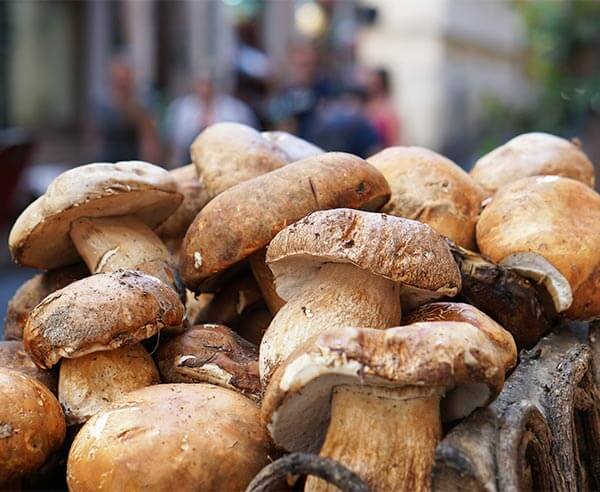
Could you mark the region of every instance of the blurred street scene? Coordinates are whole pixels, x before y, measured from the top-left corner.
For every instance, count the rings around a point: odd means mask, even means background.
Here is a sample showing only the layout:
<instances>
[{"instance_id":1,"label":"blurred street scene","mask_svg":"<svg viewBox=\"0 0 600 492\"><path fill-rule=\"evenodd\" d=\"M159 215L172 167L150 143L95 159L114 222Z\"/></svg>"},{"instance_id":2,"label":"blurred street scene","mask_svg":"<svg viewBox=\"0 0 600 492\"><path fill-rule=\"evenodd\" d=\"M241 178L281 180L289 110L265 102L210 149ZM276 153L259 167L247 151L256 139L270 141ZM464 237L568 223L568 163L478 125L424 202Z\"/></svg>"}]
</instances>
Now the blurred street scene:
<instances>
[{"instance_id":1,"label":"blurred street scene","mask_svg":"<svg viewBox=\"0 0 600 492\"><path fill-rule=\"evenodd\" d=\"M171 168L189 163L189 144L203 128L217 121L237 121L263 129L285 129L329 150L347 151L366 157L384 147L397 144L424 146L445 154L467 170L478 156L522 131L541 130L581 139L593 162L600 163L600 1L436 0L91 0L5 0L0 2L0 232L0 319L13 292L33 272L10 266L6 242L10 225L24 207L43 192L54 177L70 167L89 162L142 159Z\"/></svg>"}]
</instances>

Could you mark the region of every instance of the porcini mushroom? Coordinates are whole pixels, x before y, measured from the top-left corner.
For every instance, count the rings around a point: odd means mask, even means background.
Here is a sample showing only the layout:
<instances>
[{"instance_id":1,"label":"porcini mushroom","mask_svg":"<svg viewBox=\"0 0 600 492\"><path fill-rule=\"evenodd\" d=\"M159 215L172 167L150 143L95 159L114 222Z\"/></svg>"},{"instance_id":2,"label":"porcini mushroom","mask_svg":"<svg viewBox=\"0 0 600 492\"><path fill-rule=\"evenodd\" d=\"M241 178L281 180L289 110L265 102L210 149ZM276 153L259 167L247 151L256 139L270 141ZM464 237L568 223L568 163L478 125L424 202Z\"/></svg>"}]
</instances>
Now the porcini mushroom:
<instances>
[{"instance_id":1,"label":"porcini mushroom","mask_svg":"<svg viewBox=\"0 0 600 492\"><path fill-rule=\"evenodd\" d=\"M209 199L208 193L198 178L196 168L193 164L174 169L168 172L176 181L177 191L183 196L183 200L179 206L172 215L167 218L162 224L155 229L155 233L160 237L164 239L173 239L182 238L193 220L199 211L205 206Z\"/></svg>"},{"instance_id":2,"label":"porcini mushroom","mask_svg":"<svg viewBox=\"0 0 600 492\"><path fill-rule=\"evenodd\" d=\"M68 489L73 492L152 489L156 490L201 491L243 491L252 479L269 461L269 448L267 436L261 427L258 408L251 400L233 391L208 384L165 384L152 386L131 392L118 403L113 404L109 409L92 417L79 432L70 450L67 471Z\"/></svg>"},{"instance_id":3,"label":"porcini mushroom","mask_svg":"<svg viewBox=\"0 0 600 492\"><path fill-rule=\"evenodd\" d=\"M78 264L51 270L38 274L23 284L17 291L7 305L7 313L5 318L3 331L5 340L22 340L23 336L23 331L27 318L32 310L48 295L55 291L64 287L72 282L88 276L89 272L87 268L84 264Z\"/></svg>"},{"instance_id":4,"label":"porcini mushroom","mask_svg":"<svg viewBox=\"0 0 600 492\"><path fill-rule=\"evenodd\" d=\"M537 175L557 175L578 180L593 189L595 181L595 168L586 155L580 148L579 143L566 140L554 135L543 133L526 133L518 136L480 158L469 173L480 184L489 195L493 195L500 187L522 178Z\"/></svg>"},{"instance_id":5,"label":"porcini mushroom","mask_svg":"<svg viewBox=\"0 0 600 492\"><path fill-rule=\"evenodd\" d=\"M63 409L68 425L80 424L85 422L92 416L107 408L111 403L117 401L130 391L160 383L159 373L152 358L140 344L126 346L113 350L96 352L72 359L63 359L60 366L59 379L59 400Z\"/></svg>"},{"instance_id":6,"label":"porcini mushroom","mask_svg":"<svg viewBox=\"0 0 600 492\"><path fill-rule=\"evenodd\" d=\"M491 202L484 210L477 225L477 240L480 250L494 261L544 285L552 296L556 311L575 319L593 319L600 316L600 208L600 195L587 186L572 179L555 176L542 176L521 179L504 187L495 194Z\"/></svg>"},{"instance_id":7,"label":"porcini mushroom","mask_svg":"<svg viewBox=\"0 0 600 492\"><path fill-rule=\"evenodd\" d=\"M118 271L107 274L99 274L77 281L45 298L31 313L24 330L24 346L38 367L50 368L62 358L77 358L93 352L113 349L136 343L155 334L161 329L181 325L185 309L174 291L154 277L135 271Z\"/></svg>"},{"instance_id":8,"label":"porcini mushroom","mask_svg":"<svg viewBox=\"0 0 600 492\"><path fill-rule=\"evenodd\" d=\"M57 388L58 380L57 375L54 371L44 370L37 367L25 350L21 341L2 341L0 344L0 368L4 368L14 370L22 373L34 379L48 387L53 394L57 394Z\"/></svg>"},{"instance_id":9,"label":"porcini mushroom","mask_svg":"<svg viewBox=\"0 0 600 492\"><path fill-rule=\"evenodd\" d=\"M475 225L479 215L484 194L481 188L469 175L453 162L442 155L421 147L407 147L397 146L385 149L369 158L368 162L380 170L390 185L392 192L390 200L380 211L390 214L416 220L426 223L439 233L449 238L461 246L471 249L475 248Z\"/></svg>"},{"instance_id":10,"label":"porcini mushroom","mask_svg":"<svg viewBox=\"0 0 600 492\"><path fill-rule=\"evenodd\" d=\"M209 202L200 212L188 230L182 246L181 274L188 288L197 290L205 279L228 268L268 245L275 234L288 225L317 210L346 207L378 210L389 198L389 187L382 175L364 160L349 154L337 153L327 153L290 164L282 168L239 184L225 191Z\"/></svg>"},{"instance_id":11,"label":"porcini mushroom","mask_svg":"<svg viewBox=\"0 0 600 492\"><path fill-rule=\"evenodd\" d=\"M112 164L89 164L72 169L58 176L50 185L45 194L30 205L18 218L10 233L9 246L13 258L17 263L41 269L48 269L75 263L80 255L92 273L110 272L120 268L136 269L155 276L174 288L178 288L173 262L166 248L152 229L160 224L176 210L182 199L176 188L175 180L168 172L158 167L144 162L131 161Z\"/></svg>"},{"instance_id":12,"label":"porcini mushroom","mask_svg":"<svg viewBox=\"0 0 600 492\"><path fill-rule=\"evenodd\" d=\"M260 381L258 371L258 350L254 345L242 338L226 326L206 324L193 327L184 333L169 340L159 348L155 357L164 383L209 383L235 390L255 400L259 399L261 391Z\"/></svg>"},{"instance_id":13,"label":"porcini mushroom","mask_svg":"<svg viewBox=\"0 0 600 492\"><path fill-rule=\"evenodd\" d=\"M386 330L351 328L333 328L306 341L278 368L266 390L262 406L262 420L276 445L289 451L315 452L320 448L320 455L335 459L357 473L375 491L425 491L430 489L430 473L436 446L441 436L441 419L450 420L465 416L474 409L493 400L502 388L506 370L516 363L516 349L511 336L496 323L488 319L481 325L459 322L440 322L420 323ZM309 477L306 490L330 490L325 484Z\"/></svg>"},{"instance_id":14,"label":"porcini mushroom","mask_svg":"<svg viewBox=\"0 0 600 492\"><path fill-rule=\"evenodd\" d=\"M64 417L57 399L45 385L20 372L0 367L0 485L34 471L40 467L52 453L60 447L65 437L66 430Z\"/></svg>"},{"instance_id":15,"label":"porcini mushroom","mask_svg":"<svg viewBox=\"0 0 600 492\"><path fill-rule=\"evenodd\" d=\"M261 379L265 382L276 367L302 342L325 329L340 326L368 326L374 328L388 328L400 324L402 308L409 309L431 300L456 295L460 288L460 273L444 239L428 226L416 221L382 214L346 209L335 209L314 213L284 229L272 240L267 253L267 262L275 276L277 292L287 302L274 318L263 338L260 349L260 363Z\"/></svg>"}]
</instances>

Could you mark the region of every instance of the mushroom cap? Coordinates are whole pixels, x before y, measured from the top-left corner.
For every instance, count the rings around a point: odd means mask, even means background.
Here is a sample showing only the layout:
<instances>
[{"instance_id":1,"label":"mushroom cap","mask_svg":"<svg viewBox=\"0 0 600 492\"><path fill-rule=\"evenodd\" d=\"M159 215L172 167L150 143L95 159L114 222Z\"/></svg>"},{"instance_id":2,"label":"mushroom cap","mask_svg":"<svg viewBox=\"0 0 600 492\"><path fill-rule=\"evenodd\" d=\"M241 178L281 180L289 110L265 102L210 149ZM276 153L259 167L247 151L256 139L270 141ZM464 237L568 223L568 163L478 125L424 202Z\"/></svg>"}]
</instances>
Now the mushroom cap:
<instances>
[{"instance_id":1,"label":"mushroom cap","mask_svg":"<svg viewBox=\"0 0 600 492\"><path fill-rule=\"evenodd\" d=\"M70 265L72 266L63 267L38 274L31 278L20 287L9 302L7 306L7 312L4 324L4 340L22 340L24 326L31 311L49 294L68 285L74 281L78 280L90 275L90 272L85 264Z\"/></svg>"},{"instance_id":2,"label":"mushroom cap","mask_svg":"<svg viewBox=\"0 0 600 492\"><path fill-rule=\"evenodd\" d=\"M587 186L572 179L555 176L540 176L521 179L504 187L495 194L491 202L483 211L477 226L477 241L481 252L496 262L515 269L524 275L551 279L548 286L558 312L567 310L566 315L578 319L592 319L600 316L600 213L600 195Z\"/></svg>"},{"instance_id":3,"label":"mushroom cap","mask_svg":"<svg viewBox=\"0 0 600 492\"><path fill-rule=\"evenodd\" d=\"M57 394L58 378L56 372L38 368L25 350L22 341L0 341L0 368L10 369L24 374L36 380L46 386L53 394Z\"/></svg>"},{"instance_id":4,"label":"mushroom cap","mask_svg":"<svg viewBox=\"0 0 600 492\"><path fill-rule=\"evenodd\" d=\"M121 271L103 274L97 274L75 282L45 298L31 313L24 330L24 346L36 364L42 368L51 368L61 358L75 358L94 352L114 349L136 343L155 334L162 328L176 327L182 323L184 308L177 294L165 284L154 277L135 271Z\"/></svg>"},{"instance_id":5,"label":"mushroom cap","mask_svg":"<svg viewBox=\"0 0 600 492\"><path fill-rule=\"evenodd\" d=\"M396 146L388 148L370 157L368 161L383 173L392 190L390 201L382 208L382 212L419 221L427 224L439 233L449 238L461 246L471 249L475 248L475 227L481 208L481 203L484 198L483 190L470 176L452 161L439 154L424 148Z\"/></svg>"},{"instance_id":6,"label":"mushroom cap","mask_svg":"<svg viewBox=\"0 0 600 492\"><path fill-rule=\"evenodd\" d=\"M524 177L539 175L556 175L575 179L593 188L595 181L595 173L594 166L579 146L570 141L554 135L543 133L527 133L516 137L482 157L476 162L469 174L481 185L488 194L493 194L503 186Z\"/></svg>"},{"instance_id":7,"label":"mushroom cap","mask_svg":"<svg viewBox=\"0 0 600 492\"><path fill-rule=\"evenodd\" d=\"M155 356L163 381L167 383L209 383L234 390L254 399L258 399L261 390L258 366L258 350L254 345L242 338L226 326L210 324L206 324L193 327L184 333L171 339L161 346Z\"/></svg>"},{"instance_id":8,"label":"mushroom cap","mask_svg":"<svg viewBox=\"0 0 600 492\"><path fill-rule=\"evenodd\" d=\"M16 221L9 235L9 247L14 261L27 266L43 269L49 269L77 262L78 254L69 234L71 223L79 218L130 215L135 216L153 229L175 211L182 200L172 176L162 168L145 162L129 161L114 164L104 163L83 165L61 174L49 186L45 194L29 205Z\"/></svg>"},{"instance_id":9,"label":"mushroom cap","mask_svg":"<svg viewBox=\"0 0 600 492\"><path fill-rule=\"evenodd\" d=\"M227 190L209 202L199 213L186 234L182 247L181 274L188 288L196 289L204 279L233 265L266 246L277 233L288 225L317 210L344 207L377 210L389 199L390 189L382 174L365 161L353 155L341 153L327 153L289 164L282 168L239 184Z\"/></svg>"},{"instance_id":10,"label":"mushroom cap","mask_svg":"<svg viewBox=\"0 0 600 492\"><path fill-rule=\"evenodd\" d=\"M47 387L34 379L20 372L0 367L0 484L32 472L39 468L53 452L59 449L65 437L66 428L63 413L56 398Z\"/></svg>"},{"instance_id":11,"label":"mushroom cap","mask_svg":"<svg viewBox=\"0 0 600 492\"><path fill-rule=\"evenodd\" d=\"M261 417L275 444L289 451L318 451L328 425L332 390L339 385L396 387L427 386L450 392L443 403L442 417L451 420L467 415L475 408L489 403L500 391L504 382L505 372L516 363L516 348L510 334L496 324L485 328L462 322L426 322L384 330L364 328L338 328L330 329L304 343L278 368L267 388L263 399Z\"/></svg>"},{"instance_id":12,"label":"mushroom cap","mask_svg":"<svg viewBox=\"0 0 600 492\"><path fill-rule=\"evenodd\" d=\"M324 153L324 151L319 147L303 139L285 131L267 131L261 133L263 137L278 146L288 157L288 162L293 162Z\"/></svg>"},{"instance_id":13,"label":"mushroom cap","mask_svg":"<svg viewBox=\"0 0 600 492\"><path fill-rule=\"evenodd\" d=\"M59 377L59 400L63 409L68 425L80 424L85 422L94 415L106 409L111 403L119 400L128 392L148 386L160 383L159 373L152 358L140 344L135 344L108 351L96 352L73 359L65 359L61 362Z\"/></svg>"},{"instance_id":14,"label":"mushroom cap","mask_svg":"<svg viewBox=\"0 0 600 492\"><path fill-rule=\"evenodd\" d=\"M188 165L174 169L168 172L175 180L178 192L183 196L183 200L175 212L171 215L159 226L155 230L156 234L162 238L182 238L190 225L199 211L205 206L209 199L208 193L203 185L198 178L196 168L192 163Z\"/></svg>"},{"instance_id":15,"label":"mushroom cap","mask_svg":"<svg viewBox=\"0 0 600 492\"><path fill-rule=\"evenodd\" d=\"M211 199L226 190L240 183L284 166L289 160L288 156L278 146L252 127L243 124L231 122L224 122L211 125L204 129L191 145L191 155L198 174Z\"/></svg>"},{"instance_id":16,"label":"mushroom cap","mask_svg":"<svg viewBox=\"0 0 600 492\"><path fill-rule=\"evenodd\" d=\"M411 307L436 298L456 295L460 289L461 283L460 272L445 240L430 227L420 222L384 214L348 209L334 209L314 213L282 230L271 242L268 248L266 260L274 275L277 293L286 301L295 295L309 278L317 273L322 263L347 263L402 284L401 294L403 306Z\"/></svg>"},{"instance_id":17,"label":"mushroom cap","mask_svg":"<svg viewBox=\"0 0 600 492\"><path fill-rule=\"evenodd\" d=\"M268 439L260 424L259 410L252 401L233 391L208 384L161 384L134 391L105 411L92 417L83 427L76 437L70 451L67 472L68 488L71 492L113 490L173 490L174 485L180 491L201 491L243 490L257 473L268 463Z\"/></svg>"}]
</instances>

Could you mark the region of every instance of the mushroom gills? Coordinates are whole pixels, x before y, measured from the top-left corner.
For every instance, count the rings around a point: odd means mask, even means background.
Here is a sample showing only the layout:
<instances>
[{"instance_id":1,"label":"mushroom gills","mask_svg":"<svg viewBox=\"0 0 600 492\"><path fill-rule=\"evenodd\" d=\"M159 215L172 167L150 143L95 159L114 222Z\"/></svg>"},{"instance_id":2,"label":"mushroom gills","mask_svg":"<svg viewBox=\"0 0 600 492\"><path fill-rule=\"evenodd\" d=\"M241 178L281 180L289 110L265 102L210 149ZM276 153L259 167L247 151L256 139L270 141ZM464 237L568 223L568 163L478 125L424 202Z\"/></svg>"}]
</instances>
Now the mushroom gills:
<instances>
[{"instance_id":1,"label":"mushroom gills","mask_svg":"<svg viewBox=\"0 0 600 492\"><path fill-rule=\"evenodd\" d=\"M398 490L423 491L430 490L430 474L436 446L441 437L441 424L439 408L440 391L434 388L409 386L401 388L354 386L337 386L333 392L330 424L320 454L338 461L352 470L373 487L374 491ZM332 492L336 489L320 479L308 477L305 490L312 492Z\"/></svg>"},{"instance_id":2,"label":"mushroom gills","mask_svg":"<svg viewBox=\"0 0 600 492\"><path fill-rule=\"evenodd\" d=\"M571 305L573 301L572 290L568 281L551 263L542 256L536 253L530 252L525 252L521 253L516 253L505 257L499 264L518 273L523 276L543 285L551 295L556 311L560 313L568 309Z\"/></svg>"}]
</instances>

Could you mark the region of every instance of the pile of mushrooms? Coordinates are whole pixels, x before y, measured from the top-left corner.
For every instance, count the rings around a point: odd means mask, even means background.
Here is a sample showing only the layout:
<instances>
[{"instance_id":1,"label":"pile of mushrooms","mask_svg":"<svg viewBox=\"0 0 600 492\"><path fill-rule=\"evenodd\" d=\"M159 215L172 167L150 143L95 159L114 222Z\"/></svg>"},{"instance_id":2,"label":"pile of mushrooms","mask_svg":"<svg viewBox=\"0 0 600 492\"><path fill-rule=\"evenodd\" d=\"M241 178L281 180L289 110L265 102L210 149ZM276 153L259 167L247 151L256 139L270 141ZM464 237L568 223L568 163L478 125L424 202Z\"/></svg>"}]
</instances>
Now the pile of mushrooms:
<instances>
[{"instance_id":1,"label":"pile of mushrooms","mask_svg":"<svg viewBox=\"0 0 600 492\"><path fill-rule=\"evenodd\" d=\"M43 271L22 286L9 303L0 350L0 488L92 490L278 490L293 487L315 490L430 491L437 449L449 449L443 438L450 429L503 394L504 381L519 362L518 350L531 347L566 319L588 322L600 318L600 196L593 190L594 168L577 144L546 134L522 135L478 160L470 175L444 156L420 147L390 147L366 160L346 153L328 153L286 132L262 132L236 123L220 123L203 130L191 147L192 164L169 172L146 162L86 164L63 173L19 216L10 233L9 246L14 262Z\"/></svg>"}]
</instances>

